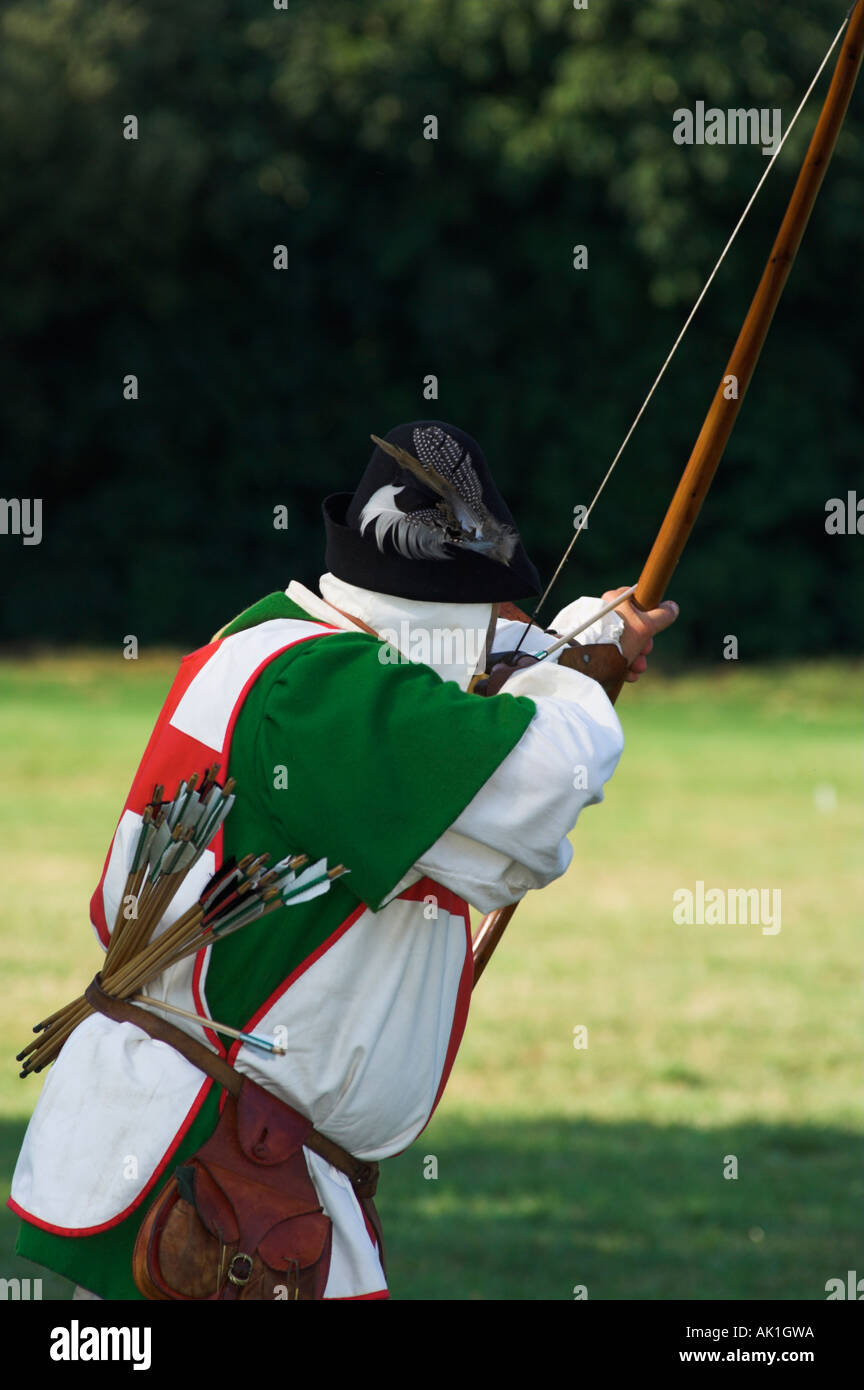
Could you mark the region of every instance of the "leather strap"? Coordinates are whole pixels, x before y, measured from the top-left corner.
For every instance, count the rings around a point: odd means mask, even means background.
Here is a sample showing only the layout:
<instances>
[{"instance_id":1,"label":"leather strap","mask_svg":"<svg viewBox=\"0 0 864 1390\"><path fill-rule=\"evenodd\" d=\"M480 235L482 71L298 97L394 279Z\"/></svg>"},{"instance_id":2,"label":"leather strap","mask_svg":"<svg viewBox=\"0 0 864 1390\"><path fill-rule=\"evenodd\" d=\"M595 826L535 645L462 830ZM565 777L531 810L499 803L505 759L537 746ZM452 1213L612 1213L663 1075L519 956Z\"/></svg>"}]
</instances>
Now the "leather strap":
<instances>
[{"instance_id":1,"label":"leather strap","mask_svg":"<svg viewBox=\"0 0 864 1390\"><path fill-rule=\"evenodd\" d=\"M340 609L335 604L329 604L330 607L361 629L372 635L377 637L379 634L371 627L357 617Z\"/></svg>"},{"instance_id":2,"label":"leather strap","mask_svg":"<svg viewBox=\"0 0 864 1390\"><path fill-rule=\"evenodd\" d=\"M244 1077L207 1047L166 1020L126 1000L107 994L102 987L101 975L97 973L85 992L85 998L94 1010L118 1022L128 1022L141 1029L152 1038L170 1045L194 1065L214 1079L235 1098L239 1096ZM349 1177L356 1194L362 1201L381 1245L382 1241L378 1219L370 1200L376 1192L379 1172L379 1163L359 1160L312 1127L303 1142L306 1146Z\"/></svg>"}]
</instances>

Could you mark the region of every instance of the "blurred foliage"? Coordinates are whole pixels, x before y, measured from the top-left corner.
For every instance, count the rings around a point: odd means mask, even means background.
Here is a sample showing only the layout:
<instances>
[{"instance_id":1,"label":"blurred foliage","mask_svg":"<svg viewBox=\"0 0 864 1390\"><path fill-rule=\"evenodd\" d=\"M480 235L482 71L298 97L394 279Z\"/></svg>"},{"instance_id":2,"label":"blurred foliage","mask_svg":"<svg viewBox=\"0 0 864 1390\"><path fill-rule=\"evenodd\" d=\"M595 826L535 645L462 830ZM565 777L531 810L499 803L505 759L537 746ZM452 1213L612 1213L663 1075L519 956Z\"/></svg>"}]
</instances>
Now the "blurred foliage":
<instances>
[{"instance_id":1,"label":"blurred foliage","mask_svg":"<svg viewBox=\"0 0 864 1390\"><path fill-rule=\"evenodd\" d=\"M289 0L278 10L264 0L153 0L145 7L117 0L13 0L0 10L0 146L5 330L2 343L3 496L43 497L45 537L38 547L0 536L0 630L6 640L199 641L258 594L321 571L320 499L355 485L369 453L369 434L424 415L453 420L479 437L541 569L550 573L571 533L572 507L589 500L766 162L758 147L674 145L672 111L683 105L782 107L784 128L843 15L831 0L778 8L767 0L595 0L578 12L565 0ZM852 593L854 537L825 536L825 501L857 485L864 438L860 385L859 242L864 215L862 92L858 93L734 438L672 591L686 608L668 644L691 657L719 655L726 632L739 635L742 656L850 649L854 638L836 593ZM824 77L578 546L555 603L635 578L711 398L776 231L827 84ZM139 376L140 400L122 400L125 374ZM589 246L589 270L573 270L572 247ZM288 504L289 531L273 530L273 507ZM422 399L426 374L439 376L440 400ZM275 245L288 246L288 270L273 269ZM140 120L138 141L122 138L128 114ZM438 117L438 140L423 139L424 117Z\"/></svg>"}]
</instances>

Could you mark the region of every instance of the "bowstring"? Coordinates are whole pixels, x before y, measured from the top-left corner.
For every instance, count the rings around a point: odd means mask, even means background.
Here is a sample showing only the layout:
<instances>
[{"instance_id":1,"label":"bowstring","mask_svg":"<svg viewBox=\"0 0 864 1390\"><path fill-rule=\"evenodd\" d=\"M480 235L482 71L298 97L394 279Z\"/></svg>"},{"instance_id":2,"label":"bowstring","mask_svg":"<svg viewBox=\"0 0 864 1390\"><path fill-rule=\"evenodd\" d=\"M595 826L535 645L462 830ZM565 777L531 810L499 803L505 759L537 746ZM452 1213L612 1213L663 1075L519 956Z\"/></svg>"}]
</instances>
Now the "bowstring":
<instances>
[{"instance_id":1,"label":"bowstring","mask_svg":"<svg viewBox=\"0 0 864 1390\"><path fill-rule=\"evenodd\" d=\"M778 145L757 184L666 358L582 518L553 575L527 622L514 651L518 652L524 639L562 571L580 535L585 528L596 504L604 490L640 421L673 359L698 310L735 240L763 186L849 22L858 0L854 0L799 104Z\"/></svg>"}]
</instances>

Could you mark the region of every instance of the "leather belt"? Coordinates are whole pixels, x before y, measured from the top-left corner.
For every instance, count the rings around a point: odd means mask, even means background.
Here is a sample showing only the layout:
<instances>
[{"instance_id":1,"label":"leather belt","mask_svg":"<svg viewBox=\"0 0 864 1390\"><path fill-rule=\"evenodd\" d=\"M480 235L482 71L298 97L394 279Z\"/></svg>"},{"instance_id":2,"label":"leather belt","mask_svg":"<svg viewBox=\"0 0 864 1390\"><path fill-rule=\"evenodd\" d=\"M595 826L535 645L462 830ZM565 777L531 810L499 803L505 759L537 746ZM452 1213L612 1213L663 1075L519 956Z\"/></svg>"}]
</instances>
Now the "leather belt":
<instances>
[{"instance_id":1,"label":"leather belt","mask_svg":"<svg viewBox=\"0 0 864 1390\"><path fill-rule=\"evenodd\" d=\"M171 1023L128 1001L106 993L102 987L101 975L97 973L85 992L85 998L94 1010L118 1022L128 1022L141 1029L155 1040L167 1043L236 1098L239 1094L243 1078L233 1067L207 1047ZM380 1232L380 1224L371 1202L377 1188L379 1166L377 1162L359 1160L312 1127L304 1142L306 1146L349 1177L356 1194L362 1200L376 1233L383 1259L383 1243Z\"/></svg>"}]
</instances>

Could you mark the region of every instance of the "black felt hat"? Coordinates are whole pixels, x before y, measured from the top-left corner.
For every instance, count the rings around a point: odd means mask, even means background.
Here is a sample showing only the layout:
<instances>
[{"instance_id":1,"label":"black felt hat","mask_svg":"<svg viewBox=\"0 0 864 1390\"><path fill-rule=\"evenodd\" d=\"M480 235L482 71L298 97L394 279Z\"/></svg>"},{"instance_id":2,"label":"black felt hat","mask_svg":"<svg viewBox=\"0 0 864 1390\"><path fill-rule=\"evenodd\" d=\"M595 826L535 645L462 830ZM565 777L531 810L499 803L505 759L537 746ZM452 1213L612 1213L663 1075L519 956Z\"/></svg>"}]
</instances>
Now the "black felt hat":
<instances>
[{"instance_id":1,"label":"black felt hat","mask_svg":"<svg viewBox=\"0 0 864 1390\"><path fill-rule=\"evenodd\" d=\"M535 596L541 591L539 577L522 544L509 509L494 484L485 456L476 441L462 430L440 421L420 421L396 426L376 446L356 492L329 495L323 506L327 542L325 562L329 571L345 581L370 590L423 601L470 602L500 602Z\"/></svg>"}]
</instances>

